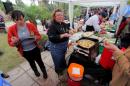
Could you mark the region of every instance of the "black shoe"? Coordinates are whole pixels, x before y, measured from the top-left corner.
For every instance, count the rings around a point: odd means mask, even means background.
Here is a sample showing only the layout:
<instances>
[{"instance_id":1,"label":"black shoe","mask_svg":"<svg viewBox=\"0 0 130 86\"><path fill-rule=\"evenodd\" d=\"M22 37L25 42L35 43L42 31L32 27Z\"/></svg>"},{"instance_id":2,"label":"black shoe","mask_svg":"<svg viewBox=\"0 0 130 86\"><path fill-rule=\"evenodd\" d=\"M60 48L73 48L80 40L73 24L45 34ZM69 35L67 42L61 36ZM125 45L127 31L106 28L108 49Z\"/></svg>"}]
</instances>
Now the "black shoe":
<instances>
[{"instance_id":1,"label":"black shoe","mask_svg":"<svg viewBox=\"0 0 130 86\"><path fill-rule=\"evenodd\" d=\"M9 75L4 73L3 73L0 75L4 78L9 78Z\"/></svg>"},{"instance_id":2,"label":"black shoe","mask_svg":"<svg viewBox=\"0 0 130 86\"><path fill-rule=\"evenodd\" d=\"M48 77L46 70L44 73L43 71L43 78L45 79L49 78Z\"/></svg>"},{"instance_id":3,"label":"black shoe","mask_svg":"<svg viewBox=\"0 0 130 86\"><path fill-rule=\"evenodd\" d=\"M40 75L40 74L37 70L37 72L35 72L35 74L38 78Z\"/></svg>"},{"instance_id":4,"label":"black shoe","mask_svg":"<svg viewBox=\"0 0 130 86\"><path fill-rule=\"evenodd\" d=\"M44 79L47 79L48 77L47 73L46 75L45 73L43 76Z\"/></svg>"}]
</instances>

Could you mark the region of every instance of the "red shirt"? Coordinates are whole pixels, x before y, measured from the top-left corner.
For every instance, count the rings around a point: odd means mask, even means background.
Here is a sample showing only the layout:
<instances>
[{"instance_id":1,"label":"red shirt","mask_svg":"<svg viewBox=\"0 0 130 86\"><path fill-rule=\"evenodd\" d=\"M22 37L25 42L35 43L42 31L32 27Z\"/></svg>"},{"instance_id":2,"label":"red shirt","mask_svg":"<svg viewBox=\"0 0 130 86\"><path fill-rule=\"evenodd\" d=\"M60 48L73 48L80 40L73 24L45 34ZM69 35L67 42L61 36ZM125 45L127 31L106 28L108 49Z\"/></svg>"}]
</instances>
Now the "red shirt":
<instances>
[{"instance_id":1,"label":"red shirt","mask_svg":"<svg viewBox=\"0 0 130 86\"><path fill-rule=\"evenodd\" d=\"M122 22L119 26L119 29L117 31L116 36L120 36L121 33L124 28L125 30L125 26L126 26L128 22L126 21Z\"/></svg>"},{"instance_id":2,"label":"red shirt","mask_svg":"<svg viewBox=\"0 0 130 86\"><path fill-rule=\"evenodd\" d=\"M10 26L8 30L8 44L13 47L15 47L15 46L11 40L12 37L15 37L19 39L17 29L17 25L15 24L11 26ZM33 32L37 39L36 39L35 43L38 47L37 42L37 41L41 39L41 36L38 31L34 24L30 23L26 23L27 27L27 28L30 33ZM18 46L16 46L21 55L23 55L23 51L21 43L19 43Z\"/></svg>"}]
</instances>

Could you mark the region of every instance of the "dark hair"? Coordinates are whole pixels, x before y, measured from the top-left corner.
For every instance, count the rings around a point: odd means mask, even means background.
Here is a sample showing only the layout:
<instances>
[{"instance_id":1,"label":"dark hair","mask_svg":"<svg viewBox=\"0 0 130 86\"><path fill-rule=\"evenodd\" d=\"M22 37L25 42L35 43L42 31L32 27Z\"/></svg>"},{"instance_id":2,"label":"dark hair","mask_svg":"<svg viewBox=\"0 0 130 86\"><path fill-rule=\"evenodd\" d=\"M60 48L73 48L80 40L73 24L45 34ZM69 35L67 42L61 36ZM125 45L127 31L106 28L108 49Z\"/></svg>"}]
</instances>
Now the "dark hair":
<instances>
[{"instance_id":1,"label":"dark hair","mask_svg":"<svg viewBox=\"0 0 130 86\"><path fill-rule=\"evenodd\" d=\"M128 19L124 16L122 16L122 20L121 23L126 21Z\"/></svg>"},{"instance_id":2,"label":"dark hair","mask_svg":"<svg viewBox=\"0 0 130 86\"><path fill-rule=\"evenodd\" d=\"M99 15L100 15L104 18L105 18L109 15L105 12L100 12Z\"/></svg>"},{"instance_id":3,"label":"dark hair","mask_svg":"<svg viewBox=\"0 0 130 86\"><path fill-rule=\"evenodd\" d=\"M24 14L20 11L18 10L14 10L11 15L11 19L12 17L13 21L15 20L19 20L22 15L24 18Z\"/></svg>"},{"instance_id":4,"label":"dark hair","mask_svg":"<svg viewBox=\"0 0 130 86\"><path fill-rule=\"evenodd\" d=\"M60 9L57 9L53 12L52 17L53 22L55 20L54 17L55 19L55 14L58 12L64 12Z\"/></svg>"}]
</instances>

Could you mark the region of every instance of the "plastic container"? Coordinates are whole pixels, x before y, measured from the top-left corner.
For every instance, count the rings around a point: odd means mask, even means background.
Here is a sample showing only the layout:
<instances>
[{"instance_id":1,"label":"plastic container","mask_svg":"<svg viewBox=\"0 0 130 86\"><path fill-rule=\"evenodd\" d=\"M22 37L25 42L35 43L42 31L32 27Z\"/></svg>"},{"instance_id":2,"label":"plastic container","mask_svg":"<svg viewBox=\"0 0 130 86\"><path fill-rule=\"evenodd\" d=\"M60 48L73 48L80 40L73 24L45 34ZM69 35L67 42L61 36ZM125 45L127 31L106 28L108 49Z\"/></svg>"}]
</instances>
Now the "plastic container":
<instances>
[{"instance_id":1,"label":"plastic container","mask_svg":"<svg viewBox=\"0 0 130 86\"><path fill-rule=\"evenodd\" d=\"M105 69L110 70L112 70L115 63L115 62L112 58L112 52L105 48L104 48L101 56L99 64Z\"/></svg>"},{"instance_id":2,"label":"plastic container","mask_svg":"<svg viewBox=\"0 0 130 86\"><path fill-rule=\"evenodd\" d=\"M68 86L81 86L81 80L83 79L84 67L82 65L75 63L71 63L68 69Z\"/></svg>"}]
</instances>

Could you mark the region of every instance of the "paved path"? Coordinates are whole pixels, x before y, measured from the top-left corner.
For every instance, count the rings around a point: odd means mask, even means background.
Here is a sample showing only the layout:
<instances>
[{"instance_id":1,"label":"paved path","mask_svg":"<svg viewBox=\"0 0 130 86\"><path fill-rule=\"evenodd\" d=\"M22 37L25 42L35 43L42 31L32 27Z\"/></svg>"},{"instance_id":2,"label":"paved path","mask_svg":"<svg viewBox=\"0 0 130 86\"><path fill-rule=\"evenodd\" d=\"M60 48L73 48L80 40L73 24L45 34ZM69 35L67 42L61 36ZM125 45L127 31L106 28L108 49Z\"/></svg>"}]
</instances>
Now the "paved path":
<instances>
[{"instance_id":1,"label":"paved path","mask_svg":"<svg viewBox=\"0 0 130 86\"><path fill-rule=\"evenodd\" d=\"M43 77L43 76L40 69L38 65L37 64L38 68L38 69L41 74L41 75L40 77L36 77L34 74L27 61L26 61L21 64L16 68L15 68L7 73L10 75L10 78L6 79L13 85L11 86L57 86L58 81L59 83L58 77L54 70L54 66L50 53L51 52L45 51L41 53L42 57L42 59L46 67L46 68L48 75L48 79L45 80Z\"/></svg>"}]
</instances>

